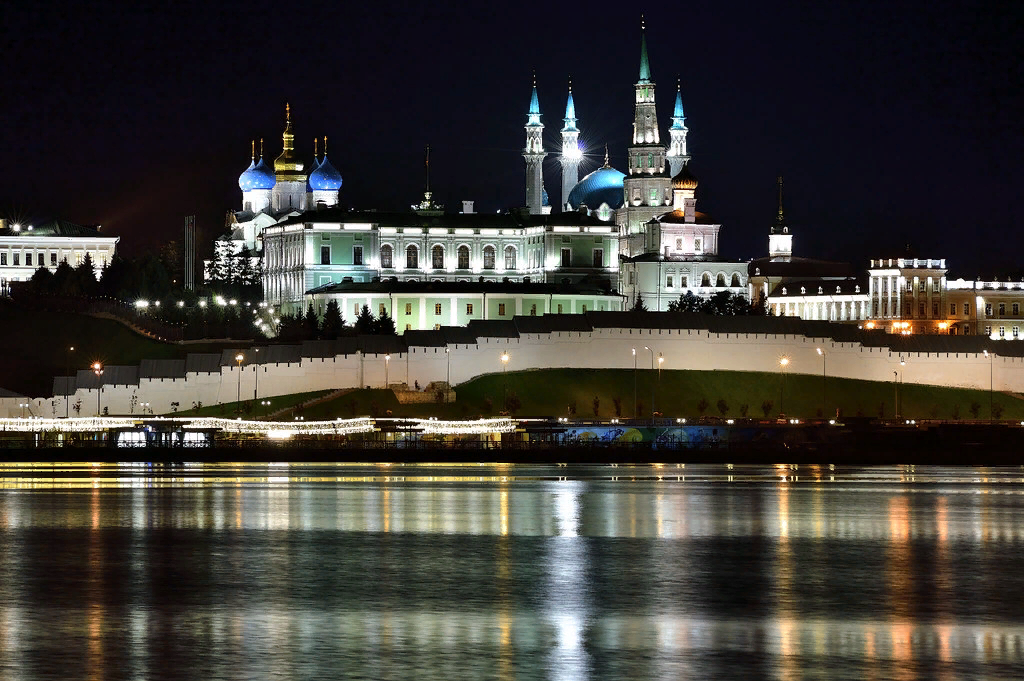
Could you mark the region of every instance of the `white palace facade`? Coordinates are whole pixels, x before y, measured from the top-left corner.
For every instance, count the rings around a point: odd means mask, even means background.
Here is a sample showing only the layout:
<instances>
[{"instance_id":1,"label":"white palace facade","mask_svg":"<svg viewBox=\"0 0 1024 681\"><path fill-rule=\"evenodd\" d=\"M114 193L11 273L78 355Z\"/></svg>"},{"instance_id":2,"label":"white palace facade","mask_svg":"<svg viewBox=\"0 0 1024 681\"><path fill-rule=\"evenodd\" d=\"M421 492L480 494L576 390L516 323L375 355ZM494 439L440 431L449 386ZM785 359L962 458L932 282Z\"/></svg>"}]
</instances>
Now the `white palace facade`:
<instances>
[{"instance_id":1,"label":"white palace facade","mask_svg":"<svg viewBox=\"0 0 1024 681\"><path fill-rule=\"evenodd\" d=\"M83 263L87 253L92 262L98 280L105 265L113 260L119 237L101 235L99 226L84 226L61 220L55 220L38 225L23 224L0 220L0 293L5 292L12 282L28 281L39 267L45 267L53 272L63 260L73 267Z\"/></svg>"}]
</instances>

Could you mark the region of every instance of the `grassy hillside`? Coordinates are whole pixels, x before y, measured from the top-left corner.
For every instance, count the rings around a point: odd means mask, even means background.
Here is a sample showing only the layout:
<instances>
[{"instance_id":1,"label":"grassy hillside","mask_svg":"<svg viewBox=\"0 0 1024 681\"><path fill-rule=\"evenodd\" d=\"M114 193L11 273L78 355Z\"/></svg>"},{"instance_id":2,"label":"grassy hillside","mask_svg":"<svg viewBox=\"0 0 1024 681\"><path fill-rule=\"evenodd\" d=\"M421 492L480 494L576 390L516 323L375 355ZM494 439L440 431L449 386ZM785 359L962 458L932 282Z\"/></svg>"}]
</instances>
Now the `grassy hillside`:
<instances>
[{"instance_id":1,"label":"grassy hillside","mask_svg":"<svg viewBox=\"0 0 1024 681\"><path fill-rule=\"evenodd\" d=\"M69 366L72 371L86 368L95 360L111 365L134 365L145 359L182 359L190 352L220 352L222 346L208 344L178 345L156 341L140 336L118 322L71 314L55 314L26 310L0 298L0 328L4 331L5 355L4 367L0 370L0 387L33 397L51 394L53 375L64 375ZM69 346L76 347L73 353L66 352Z\"/></svg>"},{"instance_id":2,"label":"grassy hillside","mask_svg":"<svg viewBox=\"0 0 1024 681\"><path fill-rule=\"evenodd\" d=\"M764 418L764 406L773 418L783 409L788 416L800 418L832 417L839 408L843 416L894 417L895 384L836 378L826 379L826 408L822 410L822 376L786 375L784 395L780 373L712 371L663 371L659 381L657 371L637 371L637 399L640 417L649 417L653 387L656 409L666 417L699 418L702 399L706 404L704 415L723 416L718 404L720 399L726 408L725 417L742 417L744 404L749 418ZM594 418L594 400L597 396L597 418L633 417L633 370L563 370L559 369L507 373L507 391L521 402L516 415L527 417L567 416L574 404L577 418ZM462 418L497 414L501 409L504 381L500 373L475 379L456 387L457 399L454 404L400 405L390 390L357 390L305 411L306 419L328 419L386 413L389 409L394 416L436 416L440 418ZM910 385L900 385L900 416L916 419L989 419L989 391ZM1024 401L1017 396L995 393L992 399L1002 419L1024 420ZM614 399L620 400L621 410L617 414Z\"/></svg>"}]
</instances>

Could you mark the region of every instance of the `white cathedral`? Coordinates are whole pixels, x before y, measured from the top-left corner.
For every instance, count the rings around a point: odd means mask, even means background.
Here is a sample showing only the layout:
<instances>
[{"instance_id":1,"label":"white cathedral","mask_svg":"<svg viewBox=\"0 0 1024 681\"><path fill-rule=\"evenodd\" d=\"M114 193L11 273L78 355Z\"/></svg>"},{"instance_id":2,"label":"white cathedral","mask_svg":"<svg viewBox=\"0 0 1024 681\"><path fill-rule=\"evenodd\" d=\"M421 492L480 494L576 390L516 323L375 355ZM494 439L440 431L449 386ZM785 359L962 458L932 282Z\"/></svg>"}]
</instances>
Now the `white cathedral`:
<instances>
[{"instance_id":1,"label":"white cathedral","mask_svg":"<svg viewBox=\"0 0 1024 681\"><path fill-rule=\"evenodd\" d=\"M281 153L269 167L254 146L250 166L239 176L243 208L229 215L229 234L218 241L217 250L237 253L244 245L261 258L265 302L289 313L313 303L317 311L335 299L349 321L365 303L377 314L387 311L400 331L466 324L474 319L499 319L513 316L628 309L641 297L649 310L663 310L688 291L705 298L721 291L747 296L747 264L723 260L718 254L720 225L696 209L697 180L688 165L687 132L678 82L667 147L662 143L645 34L642 30L639 77L635 86L634 121L626 174L610 166L606 147L604 166L580 179L579 168L584 151L570 82L561 136L561 199L558 212L550 208L543 180L544 128L535 79L525 124L526 206L500 214L475 214L472 201L465 201L460 213L447 213L433 201L428 185L423 200L408 212L345 211L337 205L343 177L327 158L326 138L308 173L295 151L290 107L286 111Z\"/></svg>"}]
</instances>

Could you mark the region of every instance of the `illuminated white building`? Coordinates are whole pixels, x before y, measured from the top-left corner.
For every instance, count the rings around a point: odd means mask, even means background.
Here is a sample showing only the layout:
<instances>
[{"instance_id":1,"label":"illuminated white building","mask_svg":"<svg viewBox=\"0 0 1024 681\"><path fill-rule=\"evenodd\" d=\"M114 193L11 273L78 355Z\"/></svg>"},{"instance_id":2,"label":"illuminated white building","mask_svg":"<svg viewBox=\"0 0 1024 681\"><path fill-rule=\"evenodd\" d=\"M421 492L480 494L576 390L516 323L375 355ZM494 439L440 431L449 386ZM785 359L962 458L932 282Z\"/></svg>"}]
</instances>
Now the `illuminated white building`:
<instances>
[{"instance_id":1,"label":"illuminated white building","mask_svg":"<svg viewBox=\"0 0 1024 681\"><path fill-rule=\"evenodd\" d=\"M39 267L44 266L53 272L64 259L73 267L80 265L88 254L94 266L97 279L101 276L102 268L113 259L120 237L100 235L100 226L84 226L60 220L56 220L39 225L19 224L0 219L0 290L5 290L10 283L29 280Z\"/></svg>"}]
</instances>

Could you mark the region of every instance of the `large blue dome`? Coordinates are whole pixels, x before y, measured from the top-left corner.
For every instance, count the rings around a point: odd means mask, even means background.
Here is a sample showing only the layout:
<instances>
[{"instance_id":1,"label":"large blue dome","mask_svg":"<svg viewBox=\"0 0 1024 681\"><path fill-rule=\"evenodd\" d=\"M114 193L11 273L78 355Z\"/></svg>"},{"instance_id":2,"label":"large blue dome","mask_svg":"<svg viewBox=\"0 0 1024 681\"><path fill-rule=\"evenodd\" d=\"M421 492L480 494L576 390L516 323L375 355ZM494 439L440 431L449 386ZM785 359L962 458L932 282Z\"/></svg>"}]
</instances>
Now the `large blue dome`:
<instances>
[{"instance_id":1,"label":"large blue dome","mask_svg":"<svg viewBox=\"0 0 1024 681\"><path fill-rule=\"evenodd\" d=\"M320 190L339 191L342 185L342 176L329 161L325 155L322 162L310 173L308 181L310 186L313 190Z\"/></svg>"},{"instance_id":2,"label":"large blue dome","mask_svg":"<svg viewBox=\"0 0 1024 681\"><path fill-rule=\"evenodd\" d=\"M625 175L621 172L607 165L587 175L574 186L569 195L568 202L574 210L578 210L581 204L585 204L590 210L595 210L603 204L607 204L612 209L617 209L623 206L624 200L623 182Z\"/></svg>"},{"instance_id":3,"label":"large blue dome","mask_svg":"<svg viewBox=\"0 0 1024 681\"><path fill-rule=\"evenodd\" d=\"M272 189L276 183L276 178L273 172L264 162L261 157L258 163L251 162L249 167L239 176L239 186L243 192L260 189Z\"/></svg>"}]
</instances>

